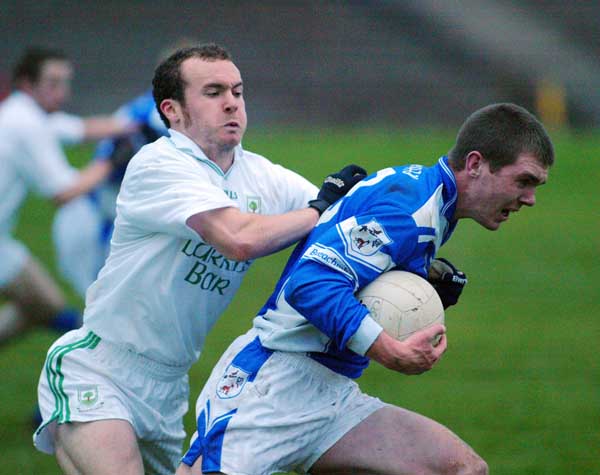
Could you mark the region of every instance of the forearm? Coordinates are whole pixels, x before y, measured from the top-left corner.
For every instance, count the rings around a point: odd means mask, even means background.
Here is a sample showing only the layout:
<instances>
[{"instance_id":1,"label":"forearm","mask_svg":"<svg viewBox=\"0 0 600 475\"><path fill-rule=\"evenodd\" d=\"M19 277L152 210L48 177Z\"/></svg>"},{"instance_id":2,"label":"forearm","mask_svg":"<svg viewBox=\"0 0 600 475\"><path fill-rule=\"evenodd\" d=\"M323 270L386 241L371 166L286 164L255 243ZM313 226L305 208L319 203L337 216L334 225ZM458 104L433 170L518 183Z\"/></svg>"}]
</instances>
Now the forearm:
<instances>
[{"instance_id":1,"label":"forearm","mask_svg":"<svg viewBox=\"0 0 600 475\"><path fill-rule=\"evenodd\" d=\"M337 347L350 349L363 356L382 328L370 318L366 321L369 310L354 297L354 283L345 275L309 258L303 258L295 268L285 286L285 299L294 309L322 332L334 341Z\"/></svg>"},{"instance_id":2,"label":"forearm","mask_svg":"<svg viewBox=\"0 0 600 475\"><path fill-rule=\"evenodd\" d=\"M122 135L134 132L137 129L135 125L121 118L109 116L93 116L84 119L84 140L95 140Z\"/></svg>"},{"instance_id":3,"label":"forearm","mask_svg":"<svg viewBox=\"0 0 600 475\"><path fill-rule=\"evenodd\" d=\"M78 180L70 187L62 192L54 196L54 202L59 206L64 204L75 198L92 190L109 175L112 169L112 165L106 160L99 160L93 162L81 171L79 174Z\"/></svg>"},{"instance_id":4,"label":"forearm","mask_svg":"<svg viewBox=\"0 0 600 475\"><path fill-rule=\"evenodd\" d=\"M211 245L224 256L230 259L241 261L257 258L276 252L298 241L312 230L319 218L317 211L311 208L307 208L278 215L258 215L247 213L243 213L234 208L225 208L197 214L187 219L187 225L196 231L205 241Z\"/></svg>"}]
</instances>

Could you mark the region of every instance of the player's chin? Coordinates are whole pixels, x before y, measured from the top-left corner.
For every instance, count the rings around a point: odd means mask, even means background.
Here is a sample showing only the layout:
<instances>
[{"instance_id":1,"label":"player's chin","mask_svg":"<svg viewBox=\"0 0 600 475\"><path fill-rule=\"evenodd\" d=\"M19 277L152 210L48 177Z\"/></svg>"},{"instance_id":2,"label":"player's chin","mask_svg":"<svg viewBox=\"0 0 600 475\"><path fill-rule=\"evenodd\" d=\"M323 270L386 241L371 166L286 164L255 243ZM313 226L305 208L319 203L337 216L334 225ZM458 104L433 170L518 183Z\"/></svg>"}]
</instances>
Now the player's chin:
<instances>
[{"instance_id":1,"label":"player's chin","mask_svg":"<svg viewBox=\"0 0 600 475\"><path fill-rule=\"evenodd\" d=\"M235 133L231 132L233 133L227 133L223 135L221 139L221 143L225 146L232 147L234 147L240 144L243 136L241 133Z\"/></svg>"},{"instance_id":2,"label":"player's chin","mask_svg":"<svg viewBox=\"0 0 600 475\"><path fill-rule=\"evenodd\" d=\"M482 226L488 230L493 231L498 230L503 221L504 220L500 220L489 218L491 219L480 219L476 221Z\"/></svg>"}]
</instances>

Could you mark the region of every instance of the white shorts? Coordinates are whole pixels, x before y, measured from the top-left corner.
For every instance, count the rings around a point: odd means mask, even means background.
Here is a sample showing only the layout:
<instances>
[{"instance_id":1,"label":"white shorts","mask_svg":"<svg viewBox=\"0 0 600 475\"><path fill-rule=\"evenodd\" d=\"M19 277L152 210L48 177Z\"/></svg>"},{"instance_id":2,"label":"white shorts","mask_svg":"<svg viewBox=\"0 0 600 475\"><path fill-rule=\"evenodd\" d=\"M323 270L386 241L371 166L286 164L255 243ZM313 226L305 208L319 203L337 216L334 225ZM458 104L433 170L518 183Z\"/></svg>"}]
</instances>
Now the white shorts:
<instances>
[{"instance_id":1,"label":"white shorts","mask_svg":"<svg viewBox=\"0 0 600 475\"><path fill-rule=\"evenodd\" d=\"M69 332L58 339L49 349L38 387L38 400L43 422L34 434L34 444L38 450L50 454L54 452L54 442L50 426L77 421L84 422L109 419L120 419L128 421L134 429L138 439L146 474L173 474L179 464L185 432L183 425L183 417L188 408L189 387L186 368L171 367L155 362L122 347L105 341L83 327Z\"/></svg>"},{"instance_id":2,"label":"white shorts","mask_svg":"<svg viewBox=\"0 0 600 475\"><path fill-rule=\"evenodd\" d=\"M23 269L30 255L28 249L20 242L7 235L0 235L0 289L13 281Z\"/></svg>"},{"instance_id":3,"label":"white shorts","mask_svg":"<svg viewBox=\"0 0 600 475\"><path fill-rule=\"evenodd\" d=\"M304 354L273 351L262 348L254 330L235 340L216 366L198 399L196 408L198 429L192 438L190 447L182 461L190 467L202 455L202 472L222 472L229 475L260 475L291 471L306 473L319 457L351 429L385 404L378 399L362 393L355 381L334 372Z\"/></svg>"}]
</instances>

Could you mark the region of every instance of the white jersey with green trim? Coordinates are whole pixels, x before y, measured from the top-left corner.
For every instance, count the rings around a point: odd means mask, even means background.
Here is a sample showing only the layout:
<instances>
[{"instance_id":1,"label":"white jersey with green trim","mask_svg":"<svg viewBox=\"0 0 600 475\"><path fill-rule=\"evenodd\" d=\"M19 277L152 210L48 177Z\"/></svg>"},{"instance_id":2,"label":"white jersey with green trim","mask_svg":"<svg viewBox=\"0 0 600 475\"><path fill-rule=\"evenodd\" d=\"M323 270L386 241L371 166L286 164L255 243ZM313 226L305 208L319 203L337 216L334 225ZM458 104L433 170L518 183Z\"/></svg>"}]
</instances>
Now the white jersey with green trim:
<instances>
[{"instance_id":1,"label":"white jersey with green trim","mask_svg":"<svg viewBox=\"0 0 600 475\"><path fill-rule=\"evenodd\" d=\"M149 358L170 365L188 367L198 359L208 332L231 301L251 263L234 261L223 256L185 224L189 217L200 212L226 207L238 207L241 211L265 214L278 214L306 207L309 200L315 197L318 189L301 176L239 146L235 150L235 160L226 174L203 154L200 148L186 136L170 129L170 135L143 147L129 163L117 202L117 215L109 256L96 281L87 291L83 324L104 339L124 345Z\"/></svg>"}]
</instances>

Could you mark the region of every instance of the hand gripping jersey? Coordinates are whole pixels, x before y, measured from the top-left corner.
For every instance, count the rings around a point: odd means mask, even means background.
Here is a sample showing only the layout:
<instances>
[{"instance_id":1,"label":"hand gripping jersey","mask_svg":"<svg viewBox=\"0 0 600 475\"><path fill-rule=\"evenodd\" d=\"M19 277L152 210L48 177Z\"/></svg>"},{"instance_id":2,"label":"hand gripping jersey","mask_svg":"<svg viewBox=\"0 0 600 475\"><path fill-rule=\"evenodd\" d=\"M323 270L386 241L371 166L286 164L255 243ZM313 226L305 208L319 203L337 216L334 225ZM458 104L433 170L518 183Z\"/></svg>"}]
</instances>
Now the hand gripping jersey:
<instances>
[{"instance_id":1,"label":"hand gripping jersey","mask_svg":"<svg viewBox=\"0 0 600 475\"><path fill-rule=\"evenodd\" d=\"M254 321L262 345L268 349L309 353L311 357L333 370L352 378L358 378L369 363L364 355L383 329L368 315L367 309L354 298L354 294L382 273L395 268L415 273L425 278L431 261L439 248L450 236L456 224L452 219L456 205L456 183L446 157L442 157L433 167L413 165L383 169L359 183L351 192L326 211L313 231L294 250L273 293Z\"/></svg>"}]
</instances>

